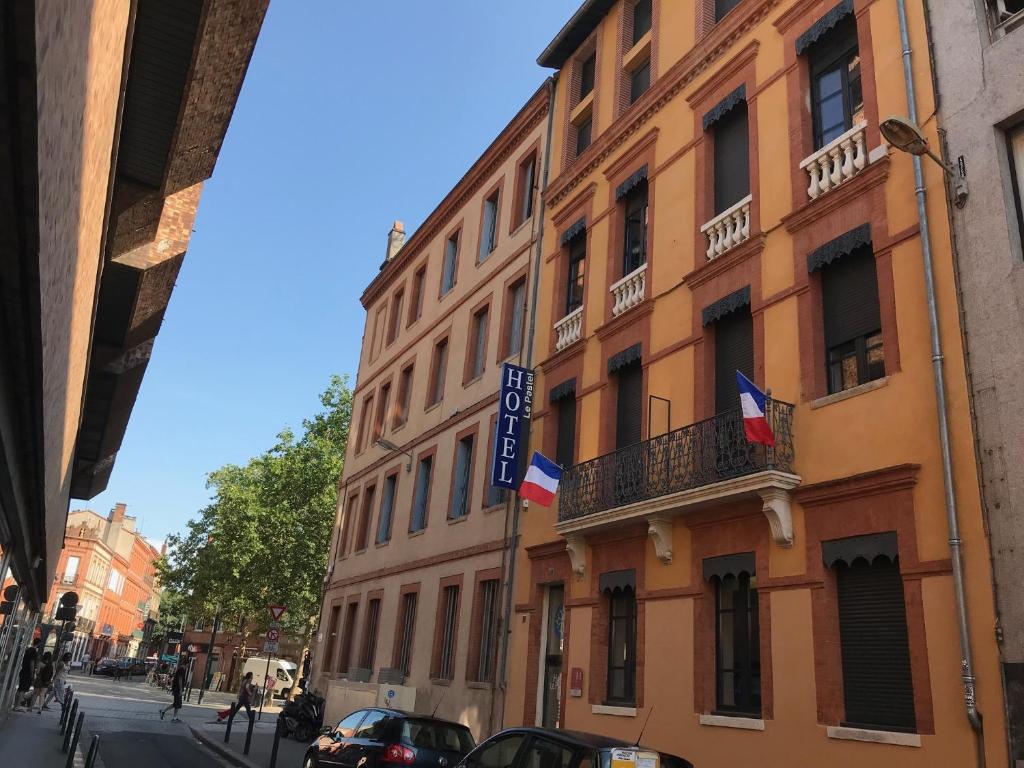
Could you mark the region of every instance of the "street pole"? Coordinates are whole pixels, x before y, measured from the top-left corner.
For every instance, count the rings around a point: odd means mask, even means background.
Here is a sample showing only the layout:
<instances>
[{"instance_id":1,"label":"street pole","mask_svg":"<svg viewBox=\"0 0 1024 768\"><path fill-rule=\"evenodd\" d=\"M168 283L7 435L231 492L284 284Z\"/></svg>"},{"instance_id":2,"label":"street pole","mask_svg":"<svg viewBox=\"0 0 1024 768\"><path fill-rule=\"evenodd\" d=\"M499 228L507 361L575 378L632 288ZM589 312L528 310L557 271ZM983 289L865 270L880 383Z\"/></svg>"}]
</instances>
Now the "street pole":
<instances>
[{"instance_id":1,"label":"street pole","mask_svg":"<svg viewBox=\"0 0 1024 768\"><path fill-rule=\"evenodd\" d=\"M220 621L220 614L219 609L215 617L211 633L206 662L203 676L200 682L199 695L197 701L197 705L201 704L206 686L206 680L209 675L212 662L213 649Z\"/></svg>"},{"instance_id":2,"label":"street pole","mask_svg":"<svg viewBox=\"0 0 1024 768\"><path fill-rule=\"evenodd\" d=\"M258 719L261 720L263 708L267 692L267 681L269 677L269 673L271 658L272 655L268 651L266 668L263 689L261 697L259 714Z\"/></svg>"}]
</instances>

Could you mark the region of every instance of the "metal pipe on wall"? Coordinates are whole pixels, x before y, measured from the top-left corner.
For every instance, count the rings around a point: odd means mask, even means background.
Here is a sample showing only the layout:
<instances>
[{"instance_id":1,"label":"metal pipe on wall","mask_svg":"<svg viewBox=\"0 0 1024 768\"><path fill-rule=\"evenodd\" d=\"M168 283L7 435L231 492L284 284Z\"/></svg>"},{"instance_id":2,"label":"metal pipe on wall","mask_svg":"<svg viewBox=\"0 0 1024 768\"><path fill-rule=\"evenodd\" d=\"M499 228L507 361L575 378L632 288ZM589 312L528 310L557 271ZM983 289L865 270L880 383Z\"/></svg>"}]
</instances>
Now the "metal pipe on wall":
<instances>
[{"instance_id":1,"label":"metal pipe on wall","mask_svg":"<svg viewBox=\"0 0 1024 768\"><path fill-rule=\"evenodd\" d=\"M915 191L922 245L922 253L931 343L933 372L947 522L961 654L961 669L967 718L973 730L980 734L982 730L982 717L977 708L975 696L975 683L963 571L962 552L949 433L944 363L938 320L929 224L921 157L912 154ZM907 93L908 117L911 123L917 124L917 112L905 0L897 0L897 8L905 85ZM979 757L984 760L983 747L979 744Z\"/></svg>"}]
</instances>

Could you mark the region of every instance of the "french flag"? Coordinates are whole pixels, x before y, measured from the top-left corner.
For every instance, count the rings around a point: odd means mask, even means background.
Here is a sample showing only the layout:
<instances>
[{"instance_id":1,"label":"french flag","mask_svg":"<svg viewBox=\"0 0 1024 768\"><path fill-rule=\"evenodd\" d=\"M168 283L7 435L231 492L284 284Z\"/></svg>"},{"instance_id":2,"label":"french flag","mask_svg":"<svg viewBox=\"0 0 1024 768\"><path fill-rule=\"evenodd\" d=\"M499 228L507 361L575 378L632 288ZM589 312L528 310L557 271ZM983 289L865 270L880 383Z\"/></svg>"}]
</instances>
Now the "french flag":
<instances>
[{"instance_id":1,"label":"french flag","mask_svg":"<svg viewBox=\"0 0 1024 768\"><path fill-rule=\"evenodd\" d=\"M520 486L519 491L520 497L537 503L546 507L550 505L556 493L562 472L561 467L535 450L531 460L530 465Z\"/></svg>"},{"instance_id":2,"label":"french flag","mask_svg":"<svg viewBox=\"0 0 1024 768\"><path fill-rule=\"evenodd\" d=\"M762 392L745 376L741 372L736 371L738 385L745 432L748 441L752 443L761 443L768 446L774 446L775 442L774 435L766 417L766 395Z\"/></svg>"}]
</instances>

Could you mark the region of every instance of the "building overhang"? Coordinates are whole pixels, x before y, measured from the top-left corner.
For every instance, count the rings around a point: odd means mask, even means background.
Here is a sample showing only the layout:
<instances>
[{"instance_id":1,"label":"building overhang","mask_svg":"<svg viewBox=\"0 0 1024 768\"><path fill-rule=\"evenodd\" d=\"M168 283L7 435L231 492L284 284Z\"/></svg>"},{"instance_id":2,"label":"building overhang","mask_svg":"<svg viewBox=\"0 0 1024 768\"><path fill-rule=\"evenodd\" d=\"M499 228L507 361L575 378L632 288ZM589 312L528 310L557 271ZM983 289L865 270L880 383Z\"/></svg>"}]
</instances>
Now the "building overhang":
<instances>
[{"instance_id":1,"label":"building overhang","mask_svg":"<svg viewBox=\"0 0 1024 768\"><path fill-rule=\"evenodd\" d=\"M615 4L616 0L586 0L562 28L537 59L537 63L542 67L556 69L560 69L568 59L591 34Z\"/></svg>"}]
</instances>

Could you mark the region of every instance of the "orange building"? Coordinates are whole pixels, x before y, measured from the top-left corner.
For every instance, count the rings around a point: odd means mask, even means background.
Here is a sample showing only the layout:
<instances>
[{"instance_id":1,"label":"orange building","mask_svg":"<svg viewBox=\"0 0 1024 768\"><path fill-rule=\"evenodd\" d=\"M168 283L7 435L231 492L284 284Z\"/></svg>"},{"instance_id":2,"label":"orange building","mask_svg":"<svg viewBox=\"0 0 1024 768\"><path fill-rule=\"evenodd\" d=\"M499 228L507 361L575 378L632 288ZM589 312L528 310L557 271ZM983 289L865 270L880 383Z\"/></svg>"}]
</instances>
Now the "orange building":
<instances>
[{"instance_id":1,"label":"orange building","mask_svg":"<svg viewBox=\"0 0 1024 768\"><path fill-rule=\"evenodd\" d=\"M705 765L957 766L1007 763L988 551L980 506L942 171L929 163L916 183L911 158L888 147L879 123L891 114L935 114L923 2L914 0L587 0L541 55L540 64L558 71L537 314L537 394L531 444L566 467L555 506L524 511L516 572L505 724L556 725L634 740L648 716L644 742ZM773 448L746 441L735 371L770 393L765 407L776 438ZM937 144L934 121L925 122L924 133Z\"/></svg>"}]
</instances>

